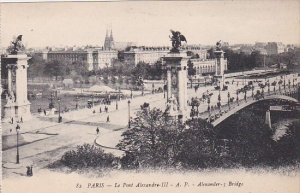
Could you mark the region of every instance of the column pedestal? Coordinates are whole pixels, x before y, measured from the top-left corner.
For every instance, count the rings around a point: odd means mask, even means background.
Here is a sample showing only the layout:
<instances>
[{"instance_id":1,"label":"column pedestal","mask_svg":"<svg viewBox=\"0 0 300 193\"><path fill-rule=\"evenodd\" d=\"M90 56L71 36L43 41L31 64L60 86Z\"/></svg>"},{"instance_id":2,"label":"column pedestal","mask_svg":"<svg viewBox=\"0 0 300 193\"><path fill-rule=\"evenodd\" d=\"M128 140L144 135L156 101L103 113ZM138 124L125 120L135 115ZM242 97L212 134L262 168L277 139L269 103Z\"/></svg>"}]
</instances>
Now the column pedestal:
<instances>
[{"instance_id":1,"label":"column pedestal","mask_svg":"<svg viewBox=\"0 0 300 193\"><path fill-rule=\"evenodd\" d=\"M27 61L31 58L26 55L27 54L22 53L18 53L14 55L8 55L2 59L6 60L10 67L15 70L16 74L16 78L15 83L16 87L15 90L16 98L15 96L15 101L6 101L8 102L4 107L4 115L2 120L11 120L12 116L16 121L18 121L22 118L23 121L31 119L30 106L30 102L28 101L27 94L27 71L28 65ZM11 82L8 83L10 88L11 90ZM9 77L9 81L11 81L11 77Z\"/></svg>"},{"instance_id":2,"label":"column pedestal","mask_svg":"<svg viewBox=\"0 0 300 193\"><path fill-rule=\"evenodd\" d=\"M178 119L186 120L188 114L187 111L187 99L188 101L187 92L187 63L189 58L188 58L186 53L170 53L165 56L163 60L167 68L167 77L168 95L168 99L175 100L173 99L174 97L176 101L173 103L177 104L177 112L172 112L172 116L176 115L180 118Z\"/></svg>"}]
</instances>

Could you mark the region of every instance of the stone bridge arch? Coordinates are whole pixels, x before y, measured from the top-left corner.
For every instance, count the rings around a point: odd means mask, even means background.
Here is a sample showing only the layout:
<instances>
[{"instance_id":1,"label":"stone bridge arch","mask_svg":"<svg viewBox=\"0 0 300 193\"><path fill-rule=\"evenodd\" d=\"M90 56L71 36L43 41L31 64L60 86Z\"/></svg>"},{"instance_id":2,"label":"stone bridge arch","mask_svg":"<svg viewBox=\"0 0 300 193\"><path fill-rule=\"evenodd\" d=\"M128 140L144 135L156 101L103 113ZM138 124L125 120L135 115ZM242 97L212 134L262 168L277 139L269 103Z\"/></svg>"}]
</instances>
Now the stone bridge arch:
<instances>
[{"instance_id":1,"label":"stone bridge arch","mask_svg":"<svg viewBox=\"0 0 300 193\"><path fill-rule=\"evenodd\" d=\"M233 108L226 113L221 116L213 122L212 123L212 124L214 127L218 125L231 116L237 112L255 103L266 100L280 99L293 102L299 102L298 100L292 97L280 94L281 95L275 95L267 96L263 99L257 100L251 100L247 102L245 102L234 108Z\"/></svg>"}]
</instances>

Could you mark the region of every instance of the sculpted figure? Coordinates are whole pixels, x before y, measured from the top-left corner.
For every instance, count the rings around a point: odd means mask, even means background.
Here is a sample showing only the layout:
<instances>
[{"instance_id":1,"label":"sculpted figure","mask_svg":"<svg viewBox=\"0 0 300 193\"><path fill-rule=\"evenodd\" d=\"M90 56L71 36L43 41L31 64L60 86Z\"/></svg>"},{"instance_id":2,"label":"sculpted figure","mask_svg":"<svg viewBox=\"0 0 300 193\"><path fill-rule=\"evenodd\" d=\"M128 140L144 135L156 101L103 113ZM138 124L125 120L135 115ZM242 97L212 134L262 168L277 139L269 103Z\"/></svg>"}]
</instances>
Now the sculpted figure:
<instances>
[{"instance_id":1,"label":"sculpted figure","mask_svg":"<svg viewBox=\"0 0 300 193\"><path fill-rule=\"evenodd\" d=\"M181 46L181 42L183 41L187 42L186 38L178 31L176 31L170 30L172 34L172 36L169 36L171 41L172 41L172 47L171 52L174 53L179 53L179 49Z\"/></svg>"}]
</instances>

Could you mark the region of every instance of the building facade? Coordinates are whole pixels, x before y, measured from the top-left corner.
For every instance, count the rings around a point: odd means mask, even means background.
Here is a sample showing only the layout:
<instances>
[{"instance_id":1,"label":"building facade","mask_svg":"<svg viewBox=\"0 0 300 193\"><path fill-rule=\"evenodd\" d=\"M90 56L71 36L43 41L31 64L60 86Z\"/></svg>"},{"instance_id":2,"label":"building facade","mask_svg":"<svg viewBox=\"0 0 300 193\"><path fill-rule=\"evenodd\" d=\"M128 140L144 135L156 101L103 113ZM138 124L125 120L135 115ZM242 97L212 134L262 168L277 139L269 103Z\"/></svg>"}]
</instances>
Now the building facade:
<instances>
[{"instance_id":1,"label":"building facade","mask_svg":"<svg viewBox=\"0 0 300 193\"><path fill-rule=\"evenodd\" d=\"M147 47L143 46L141 47L132 47L127 51L124 52L124 61L127 65L128 64L136 65L141 62L148 63L151 65L156 63L158 61L163 57L164 57L169 53L171 48L169 47ZM199 59L206 59L207 57L207 51L199 47L193 46L184 46L186 47L182 47L182 50L187 52L191 52L199 57Z\"/></svg>"},{"instance_id":2,"label":"building facade","mask_svg":"<svg viewBox=\"0 0 300 193\"><path fill-rule=\"evenodd\" d=\"M94 48L76 49L72 49L50 50L45 50L40 53L36 53L41 55L43 59L47 61L54 60L58 60L60 61L67 60L71 62L86 62L88 66L88 71L97 70L106 67L111 66L114 59L118 59L118 51L114 49L114 41L112 31L111 29L109 36L107 30L106 36L104 42L104 46L100 48Z\"/></svg>"},{"instance_id":3,"label":"building facade","mask_svg":"<svg viewBox=\"0 0 300 193\"><path fill-rule=\"evenodd\" d=\"M196 71L196 75L201 75L212 74L216 73L217 65L216 60L214 59L195 59L190 59L190 61L193 65L193 66ZM227 71L227 60L223 58L221 58L221 62L223 66L224 64L224 71Z\"/></svg>"},{"instance_id":4,"label":"building facade","mask_svg":"<svg viewBox=\"0 0 300 193\"><path fill-rule=\"evenodd\" d=\"M283 44L280 42L268 42L266 46L265 47L266 50L268 55L278 54L283 53L285 48Z\"/></svg>"}]
</instances>

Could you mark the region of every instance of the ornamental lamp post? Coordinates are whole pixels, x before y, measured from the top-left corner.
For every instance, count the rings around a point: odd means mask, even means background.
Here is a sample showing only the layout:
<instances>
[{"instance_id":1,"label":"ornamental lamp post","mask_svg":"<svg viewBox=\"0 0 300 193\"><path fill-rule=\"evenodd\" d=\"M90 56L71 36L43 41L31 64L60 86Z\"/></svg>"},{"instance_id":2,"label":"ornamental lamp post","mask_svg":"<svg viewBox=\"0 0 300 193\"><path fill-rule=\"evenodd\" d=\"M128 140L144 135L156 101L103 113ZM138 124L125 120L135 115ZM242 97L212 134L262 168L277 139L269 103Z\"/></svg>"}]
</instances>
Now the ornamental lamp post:
<instances>
[{"instance_id":1,"label":"ornamental lamp post","mask_svg":"<svg viewBox=\"0 0 300 193\"><path fill-rule=\"evenodd\" d=\"M76 110L78 110L78 105L79 97L77 95L76 98L74 100L76 103Z\"/></svg>"},{"instance_id":2,"label":"ornamental lamp post","mask_svg":"<svg viewBox=\"0 0 300 193\"><path fill-rule=\"evenodd\" d=\"M152 94L154 94L154 83L152 83Z\"/></svg>"},{"instance_id":3,"label":"ornamental lamp post","mask_svg":"<svg viewBox=\"0 0 300 193\"><path fill-rule=\"evenodd\" d=\"M120 101L121 99L121 90L119 86L118 100Z\"/></svg>"},{"instance_id":4,"label":"ornamental lamp post","mask_svg":"<svg viewBox=\"0 0 300 193\"><path fill-rule=\"evenodd\" d=\"M118 99L116 99L116 110L118 110Z\"/></svg>"},{"instance_id":5,"label":"ornamental lamp post","mask_svg":"<svg viewBox=\"0 0 300 193\"><path fill-rule=\"evenodd\" d=\"M48 98L50 101L49 105L49 109L50 109L54 108L54 104L53 103L54 97L53 93L51 93L50 98Z\"/></svg>"},{"instance_id":6,"label":"ornamental lamp post","mask_svg":"<svg viewBox=\"0 0 300 193\"><path fill-rule=\"evenodd\" d=\"M220 88L219 90L218 101L219 110L221 113L221 99Z\"/></svg>"},{"instance_id":7,"label":"ornamental lamp post","mask_svg":"<svg viewBox=\"0 0 300 193\"><path fill-rule=\"evenodd\" d=\"M129 99L128 101L128 127L129 129L131 125L130 116L130 105L131 101Z\"/></svg>"},{"instance_id":8,"label":"ornamental lamp post","mask_svg":"<svg viewBox=\"0 0 300 193\"><path fill-rule=\"evenodd\" d=\"M294 89L295 85L294 83L295 79L293 77L293 85L292 85Z\"/></svg>"},{"instance_id":9,"label":"ornamental lamp post","mask_svg":"<svg viewBox=\"0 0 300 193\"><path fill-rule=\"evenodd\" d=\"M237 90L236 93L237 98L236 99L238 106L239 104L239 100L238 93L239 95L239 90Z\"/></svg>"},{"instance_id":10,"label":"ornamental lamp post","mask_svg":"<svg viewBox=\"0 0 300 193\"><path fill-rule=\"evenodd\" d=\"M58 103L59 107L59 111L57 112L59 112L58 117L58 122L59 124L62 120L60 113L61 113L60 110L60 105L61 99L59 98L57 98Z\"/></svg>"},{"instance_id":11,"label":"ornamental lamp post","mask_svg":"<svg viewBox=\"0 0 300 193\"><path fill-rule=\"evenodd\" d=\"M17 149L16 162L16 164L19 164L19 133L20 127L18 123L16 127L17 137L17 147L16 145Z\"/></svg>"},{"instance_id":12,"label":"ornamental lamp post","mask_svg":"<svg viewBox=\"0 0 300 193\"><path fill-rule=\"evenodd\" d=\"M208 95L207 104L208 102L208 108L209 116L208 119L210 123L211 112L210 103L210 95Z\"/></svg>"},{"instance_id":13,"label":"ornamental lamp post","mask_svg":"<svg viewBox=\"0 0 300 193\"><path fill-rule=\"evenodd\" d=\"M230 110L230 93L229 91L227 95L228 99L228 107Z\"/></svg>"},{"instance_id":14,"label":"ornamental lamp post","mask_svg":"<svg viewBox=\"0 0 300 193\"><path fill-rule=\"evenodd\" d=\"M93 94L91 95L92 101L92 107L94 107L94 95Z\"/></svg>"}]
</instances>

